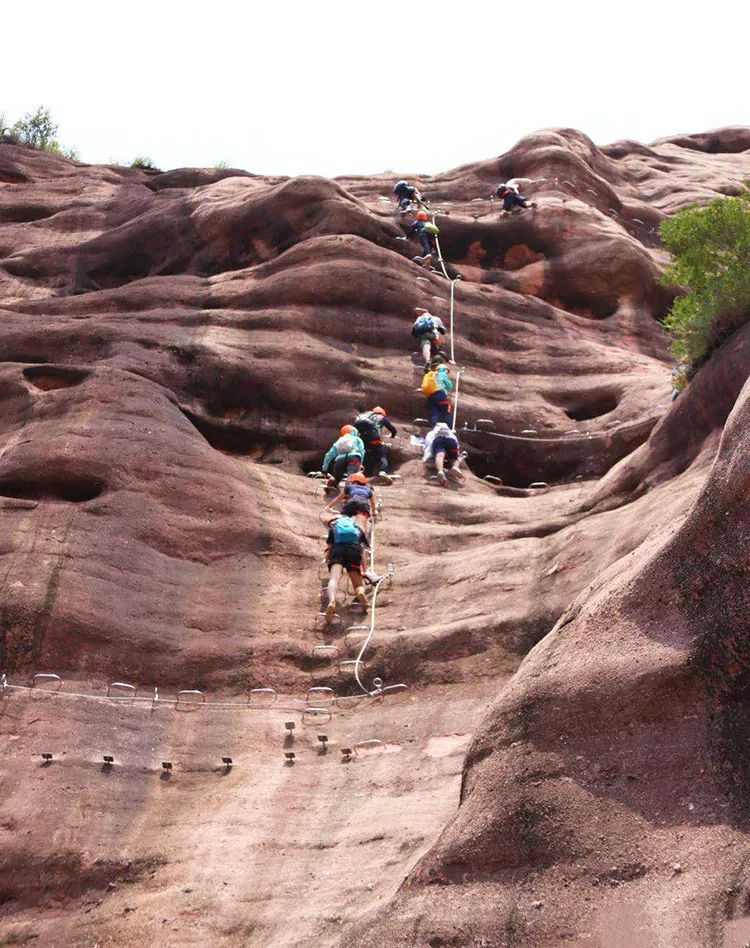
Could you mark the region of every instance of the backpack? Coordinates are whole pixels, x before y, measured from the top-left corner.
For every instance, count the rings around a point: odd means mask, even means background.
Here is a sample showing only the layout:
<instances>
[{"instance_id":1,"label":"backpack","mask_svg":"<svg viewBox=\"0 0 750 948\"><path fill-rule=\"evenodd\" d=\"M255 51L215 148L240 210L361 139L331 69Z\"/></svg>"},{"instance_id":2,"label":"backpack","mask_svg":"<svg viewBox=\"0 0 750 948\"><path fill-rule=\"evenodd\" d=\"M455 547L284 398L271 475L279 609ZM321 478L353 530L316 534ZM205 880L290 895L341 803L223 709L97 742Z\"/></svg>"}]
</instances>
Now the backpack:
<instances>
[{"instance_id":1,"label":"backpack","mask_svg":"<svg viewBox=\"0 0 750 948\"><path fill-rule=\"evenodd\" d=\"M354 545L361 543L361 537L359 528L352 518L344 516L340 516L335 522L332 527L334 544L341 544Z\"/></svg>"},{"instance_id":2,"label":"backpack","mask_svg":"<svg viewBox=\"0 0 750 948\"><path fill-rule=\"evenodd\" d=\"M421 315L416 320L412 328L411 333L413 336L418 337L434 329L434 324L431 316L425 315Z\"/></svg>"},{"instance_id":3,"label":"backpack","mask_svg":"<svg viewBox=\"0 0 750 948\"><path fill-rule=\"evenodd\" d=\"M426 222L423 226L424 232L431 236L437 236L439 233L439 228L435 224L430 222Z\"/></svg>"},{"instance_id":4,"label":"backpack","mask_svg":"<svg viewBox=\"0 0 750 948\"><path fill-rule=\"evenodd\" d=\"M422 382L420 390L422 394L428 397L439 389L436 372L432 371L428 371L425 375Z\"/></svg>"},{"instance_id":5,"label":"backpack","mask_svg":"<svg viewBox=\"0 0 750 948\"><path fill-rule=\"evenodd\" d=\"M354 422L355 427L365 441L380 438L380 431L377 425L369 413L358 415Z\"/></svg>"},{"instance_id":6,"label":"backpack","mask_svg":"<svg viewBox=\"0 0 750 948\"><path fill-rule=\"evenodd\" d=\"M354 440L348 435L344 435L336 441L334 447L338 455L348 455L354 450L355 446Z\"/></svg>"}]
</instances>

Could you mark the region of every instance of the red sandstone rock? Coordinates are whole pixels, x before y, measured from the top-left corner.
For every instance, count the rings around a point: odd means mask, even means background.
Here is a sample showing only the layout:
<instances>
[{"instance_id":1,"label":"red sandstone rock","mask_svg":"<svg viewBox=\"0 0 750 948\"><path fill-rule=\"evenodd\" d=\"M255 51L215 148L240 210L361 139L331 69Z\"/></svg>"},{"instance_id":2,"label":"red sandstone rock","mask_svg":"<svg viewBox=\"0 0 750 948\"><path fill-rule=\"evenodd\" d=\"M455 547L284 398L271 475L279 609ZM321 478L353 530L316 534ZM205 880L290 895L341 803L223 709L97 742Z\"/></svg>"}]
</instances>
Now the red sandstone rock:
<instances>
[{"instance_id":1,"label":"red sandstone rock","mask_svg":"<svg viewBox=\"0 0 750 948\"><path fill-rule=\"evenodd\" d=\"M143 943L143 937L221 944L554 944L606 941L618 924L645 946L659 923L669 944L719 944L723 890L737 879L745 853L743 764L744 406L735 408L714 465L719 436L747 375L746 332L727 342L672 405L667 342L657 322L671 298L655 281L663 260L655 229L677 207L736 189L750 170L747 128L643 145L624 141L600 150L577 131L551 130L527 137L507 155L420 181L436 212L443 252L456 284L456 352L462 368L458 425L490 417L494 429L460 431L472 471L462 492L433 490L408 444L409 421L424 409L409 355L415 306L448 316L448 283L412 265L384 178L286 179L195 169L158 173L82 164L0 145L0 502L4 577L0 663L12 682L54 670L73 688L104 690L115 679L172 695L182 686L233 699L267 684L299 701L310 684L349 688L312 650L322 539L319 489L305 477L354 411L382 402L403 433L391 450L403 481L380 492L385 505L376 551L398 567L394 589L384 593L366 675L411 684L408 704L331 721L332 747L378 735L387 749L345 770L299 728L295 767L280 770L283 713L164 712L12 693L0 727L15 776L1 785L5 917L51 944ZM540 177L534 212L502 220L487 198L500 179L518 174ZM491 692L499 694L473 739L455 816L461 753ZM352 929L351 924L391 894L421 856L388 910ZM224 749L241 762L222 783L212 771ZM118 760L109 779L91 768L109 748ZM46 746L59 758L43 771L31 760ZM176 759L172 784L155 776L164 758ZM128 894L105 888L120 879Z\"/></svg>"}]
</instances>

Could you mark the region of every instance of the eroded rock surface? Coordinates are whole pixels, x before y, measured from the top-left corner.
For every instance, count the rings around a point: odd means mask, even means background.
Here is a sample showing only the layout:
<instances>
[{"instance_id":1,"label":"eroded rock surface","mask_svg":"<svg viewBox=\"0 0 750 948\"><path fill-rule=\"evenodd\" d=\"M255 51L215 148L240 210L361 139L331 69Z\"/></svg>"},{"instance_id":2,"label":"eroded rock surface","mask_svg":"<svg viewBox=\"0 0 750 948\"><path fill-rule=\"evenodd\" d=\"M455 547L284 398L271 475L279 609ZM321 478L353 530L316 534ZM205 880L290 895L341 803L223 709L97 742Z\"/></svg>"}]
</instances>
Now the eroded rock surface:
<instances>
[{"instance_id":1,"label":"eroded rock surface","mask_svg":"<svg viewBox=\"0 0 750 948\"><path fill-rule=\"evenodd\" d=\"M426 483L407 435L422 406L408 332L418 305L448 317L449 283L414 266L384 178L276 178L189 168L163 173L75 163L11 146L0 146L0 560L3 570L0 664L13 684L52 670L65 678L64 691L101 692L114 680L171 696L181 687L229 701L255 687L273 687L281 694L279 711L178 710L10 691L2 701L2 919L17 933L64 945L163 943L247 945L610 945L625 930L641 945L722 945L725 918L744 911L745 813L745 513L747 332L728 340L675 403L670 403L668 343L657 321L672 297L656 280L664 259L657 223L681 206L736 192L750 171L750 129L734 128L653 143L619 142L600 150L574 130L540 131L503 156L420 181L437 213L442 250L455 286L455 347L462 371L458 419L472 472L464 491L441 491ZM355 410L385 404L402 433L391 452L403 481L384 489L377 559L396 563L395 585L382 598L366 675L411 686L406 702L336 714L329 726L330 754L298 723L295 764L283 765L284 725L311 685L357 692L313 646L323 528L319 489L305 476ZM499 180L515 175L542 178L531 213L503 219L487 198ZM338 747L377 737L383 744L346 765ZM107 751L117 758L112 772L98 769ZM51 766L37 763L44 749L56 752ZM230 772L216 765L231 750Z\"/></svg>"}]
</instances>

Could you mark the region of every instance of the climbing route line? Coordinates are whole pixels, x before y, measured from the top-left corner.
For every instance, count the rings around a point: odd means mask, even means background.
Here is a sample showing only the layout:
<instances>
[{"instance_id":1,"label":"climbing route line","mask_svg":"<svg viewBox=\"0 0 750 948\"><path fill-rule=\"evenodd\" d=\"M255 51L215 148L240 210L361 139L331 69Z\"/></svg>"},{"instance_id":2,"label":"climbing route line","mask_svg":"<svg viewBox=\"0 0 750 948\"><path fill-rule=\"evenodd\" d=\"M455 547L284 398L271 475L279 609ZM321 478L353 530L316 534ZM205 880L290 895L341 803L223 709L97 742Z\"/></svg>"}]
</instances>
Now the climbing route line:
<instances>
[{"instance_id":1,"label":"climbing route line","mask_svg":"<svg viewBox=\"0 0 750 948\"><path fill-rule=\"evenodd\" d=\"M10 698L14 695L34 695L38 700L83 699L115 706L135 707L144 710L187 710L279 711L300 713L303 717L312 710L309 701L302 702L283 696L280 702L278 692L271 688L252 689L247 693L245 701L220 701L207 699L203 691L198 689L181 689L171 696L163 695L156 687L138 695L136 686L125 682L112 682L105 693L90 691L64 691L62 677L51 673L40 673L33 676L32 685L10 684L6 674L0 675L0 698ZM403 694L409 689L407 685L400 683L370 690L364 689L361 695L334 695L331 688L331 697L316 698L316 704L343 710L352 710L366 700L377 702Z\"/></svg>"}]
</instances>

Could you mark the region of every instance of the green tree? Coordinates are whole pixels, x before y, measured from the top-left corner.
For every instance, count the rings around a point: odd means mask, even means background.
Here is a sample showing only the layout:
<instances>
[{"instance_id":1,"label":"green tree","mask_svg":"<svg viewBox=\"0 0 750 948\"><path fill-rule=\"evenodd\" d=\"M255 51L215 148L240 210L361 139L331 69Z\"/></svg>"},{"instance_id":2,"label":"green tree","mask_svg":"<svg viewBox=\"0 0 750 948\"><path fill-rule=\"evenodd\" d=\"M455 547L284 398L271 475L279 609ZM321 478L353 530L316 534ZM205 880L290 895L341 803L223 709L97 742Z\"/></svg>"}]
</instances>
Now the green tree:
<instances>
[{"instance_id":1,"label":"green tree","mask_svg":"<svg viewBox=\"0 0 750 948\"><path fill-rule=\"evenodd\" d=\"M158 170L152 159L149 156L141 155L133 159L130 165L131 168L136 168L146 170Z\"/></svg>"},{"instance_id":2,"label":"green tree","mask_svg":"<svg viewBox=\"0 0 750 948\"><path fill-rule=\"evenodd\" d=\"M688 361L694 366L703 361L713 350L750 317L750 192L746 191L739 196L715 199L706 206L687 208L661 224L660 232L663 242L674 258L661 279L665 285L676 285L685 289L686 293L676 299L664 324L674 336L672 349L676 357Z\"/></svg>"},{"instance_id":3,"label":"green tree","mask_svg":"<svg viewBox=\"0 0 750 948\"><path fill-rule=\"evenodd\" d=\"M16 122L11 129L12 134L19 144L38 150L60 150L55 138L59 126L53 121L49 109L40 106L35 113L28 113ZM50 149L50 145L54 142L57 148Z\"/></svg>"},{"instance_id":4,"label":"green tree","mask_svg":"<svg viewBox=\"0 0 750 948\"><path fill-rule=\"evenodd\" d=\"M9 129L4 129L4 116L0 116L0 135L7 131L7 137L17 144L38 150L59 154L78 161L78 152L74 149L66 149L62 147L56 137L58 126L53 120L49 109L40 106L35 113L28 113L20 119Z\"/></svg>"}]
</instances>

